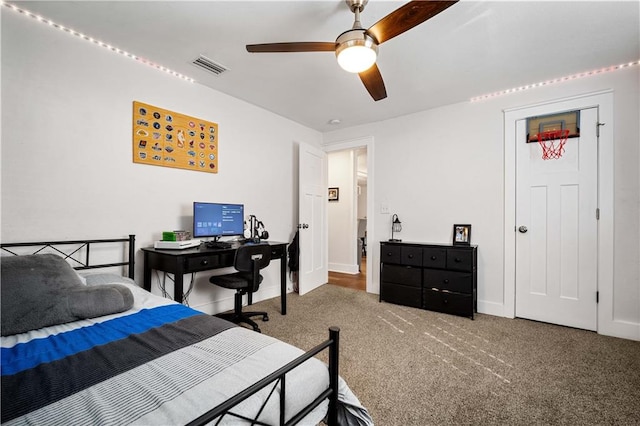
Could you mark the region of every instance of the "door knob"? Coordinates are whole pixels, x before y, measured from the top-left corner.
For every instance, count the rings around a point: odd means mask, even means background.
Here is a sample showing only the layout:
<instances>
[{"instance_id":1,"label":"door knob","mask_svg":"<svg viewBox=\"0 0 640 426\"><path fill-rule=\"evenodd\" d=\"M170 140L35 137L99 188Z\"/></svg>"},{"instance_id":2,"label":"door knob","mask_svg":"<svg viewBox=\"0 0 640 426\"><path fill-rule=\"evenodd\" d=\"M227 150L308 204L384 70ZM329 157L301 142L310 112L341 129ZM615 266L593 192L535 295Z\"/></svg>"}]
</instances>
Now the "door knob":
<instances>
[{"instance_id":1,"label":"door knob","mask_svg":"<svg viewBox=\"0 0 640 426\"><path fill-rule=\"evenodd\" d=\"M522 233L526 233L528 230L526 226L520 226L518 229L519 232Z\"/></svg>"}]
</instances>

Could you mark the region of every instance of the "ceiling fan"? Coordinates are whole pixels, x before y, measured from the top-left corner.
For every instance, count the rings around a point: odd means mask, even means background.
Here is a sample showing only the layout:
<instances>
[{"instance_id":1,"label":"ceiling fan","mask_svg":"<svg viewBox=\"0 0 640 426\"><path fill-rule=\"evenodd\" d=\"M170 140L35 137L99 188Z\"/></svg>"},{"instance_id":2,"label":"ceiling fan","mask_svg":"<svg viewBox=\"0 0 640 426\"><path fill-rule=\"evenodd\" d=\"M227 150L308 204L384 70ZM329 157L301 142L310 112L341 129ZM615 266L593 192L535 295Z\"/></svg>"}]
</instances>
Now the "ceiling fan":
<instances>
[{"instance_id":1,"label":"ceiling fan","mask_svg":"<svg viewBox=\"0 0 640 426\"><path fill-rule=\"evenodd\" d=\"M347 71L358 74L366 89L376 102L387 97L385 85L376 63L377 54L379 45L405 32L438 14L459 1L411 1L392 12L367 29L362 28L360 21L360 15L369 0L344 0L355 15L355 20L352 28L339 35L335 42L292 42L257 44L246 45L247 51L253 53L300 52L334 51L340 66Z\"/></svg>"}]
</instances>

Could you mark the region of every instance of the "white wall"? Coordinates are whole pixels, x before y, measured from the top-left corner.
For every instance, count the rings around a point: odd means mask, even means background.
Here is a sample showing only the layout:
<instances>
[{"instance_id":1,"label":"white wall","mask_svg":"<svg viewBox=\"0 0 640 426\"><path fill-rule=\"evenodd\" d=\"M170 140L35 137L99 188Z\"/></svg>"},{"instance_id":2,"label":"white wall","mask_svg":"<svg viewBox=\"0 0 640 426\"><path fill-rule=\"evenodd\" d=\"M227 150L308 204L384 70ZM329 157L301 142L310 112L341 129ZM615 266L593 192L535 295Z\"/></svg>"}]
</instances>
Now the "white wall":
<instances>
[{"instance_id":1,"label":"white wall","mask_svg":"<svg viewBox=\"0 0 640 426\"><path fill-rule=\"evenodd\" d=\"M355 168L355 158L353 149L329 153L327 157L328 163L328 187L339 187L339 200L330 202L327 209L328 219L328 269L331 271L356 274L359 267L356 257L357 241L357 224L356 220L357 202Z\"/></svg>"},{"instance_id":2,"label":"white wall","mask_svg":"<svg viewBox=\"0 0 640 426\"><path fill-rule=\"evenodd\" d=\"M164 230L191 229L191 213L193 200L245 204L246 214L255 214L264 222L272 240L290 242L297 222L297 159L299 143L321 144L319 133L249 104L197 84L189 83L18 14L2 12L2 218L1 237L3 242L120 237L132 233L137 234L137 247L151 246ZM219 126L219 173L215 174L137 164L132 163L132 104L135 100L216 122ZM232 308L233 292L209 285L207 273L198 273L195 292L190 299L191 305L209 312ZM254 300L279 296L279 266L275 264L266 271L265 282ZM136 279L142 282L142 257L140 251L137 256Z\"/></svg>"},{"instance_id":3,"label":"white wall","mask_svg":"<svg viewBox=\"0 0 640 426\"><path fill-rule=\"evenodd\" d=\"M504 160L503 109L608 89L614 90L614 122L606 125L614 126L615 174L614 209L615 213L614 312L618 320L632 324L635 332L626 337L640 339L640 211L639 92L640 70L635 67L475 103L464 102L372 124L337 130L323 135L325 146L363 137L372 137L375 142L376 156L374 162L375 184L372 216L376 217L375 234L369 235L368 260L379 264L379 241L389 239L389 215L379 213L381 204L388 204L390 211L398 214L404 224L400 238L406 241L450 243L452 236L452 224L457 223L472 223L472 244L478 244L478 308L480 312L502 315L504 303ZM374 289L379 289L379 269L373 268Z\"/></svg>"}]
</instances>

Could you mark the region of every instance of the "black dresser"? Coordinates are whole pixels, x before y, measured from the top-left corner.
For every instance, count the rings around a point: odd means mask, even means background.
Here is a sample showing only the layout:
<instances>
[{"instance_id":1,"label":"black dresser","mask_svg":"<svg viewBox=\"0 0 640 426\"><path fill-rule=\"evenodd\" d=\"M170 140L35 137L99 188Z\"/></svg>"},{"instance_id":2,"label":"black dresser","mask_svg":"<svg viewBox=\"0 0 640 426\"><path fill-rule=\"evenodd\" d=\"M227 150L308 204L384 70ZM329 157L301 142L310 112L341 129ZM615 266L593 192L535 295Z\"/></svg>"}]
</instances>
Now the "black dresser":
<instances>
[{"instance_id":1,"label":"black dresser","mask_svg":"<svg viewBox=\"0 0 640 426\"><path fill-rule=\"evenodd\" d=\"M477 246L431 244L404 242L381 242L380 259L380 300L392 303L473 318L477 308Z\"/></svg>"}]
</instances>

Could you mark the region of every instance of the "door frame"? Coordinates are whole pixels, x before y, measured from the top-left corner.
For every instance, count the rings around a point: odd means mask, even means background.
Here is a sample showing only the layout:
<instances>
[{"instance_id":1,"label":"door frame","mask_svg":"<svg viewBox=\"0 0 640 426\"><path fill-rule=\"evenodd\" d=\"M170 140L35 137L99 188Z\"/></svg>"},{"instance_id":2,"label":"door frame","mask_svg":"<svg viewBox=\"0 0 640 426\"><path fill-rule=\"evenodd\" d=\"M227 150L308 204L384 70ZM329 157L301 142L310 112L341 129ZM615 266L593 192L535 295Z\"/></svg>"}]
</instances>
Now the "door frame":
<instances>
[{"instance_id":1,"label":"door frame","mask_svg":"<svg viewBox=\"0 0 640 426\"><path fill-rule=\"evenodd\" d=\"M366 274L366 291L369 293L379 293L379 288L373 288L373 264L374 244L371 244L370 237L375 235L374 230L374 179L374 139L372 136L357 138L335 142L323 146L326 153L347 150L351 150L365 147L367 150L367 224L366 228L367 232L367 251Z\"/></svg>"},{"instance_id":2,"label":"door frame","mask_svg":"<svg viewBox=\"0 0 640 426\"><path fill-rule=\"evenodd\" d=\"M503 110L504 122L504 183L504 285L503 316L515 319L516 263L516 149L516 121L532 116L550 114L558 112L588 108L598 108L598 122L606 124L600 127L598 142L597 187L597 203L599 210L597 249L598 265L597 288L599 292L599 302L597 308L597 329L598 333L620 335L619 323L615 323L613 314L614 228L614 187L613 90L607 90Z\"/></svg>"}]
</instances>

